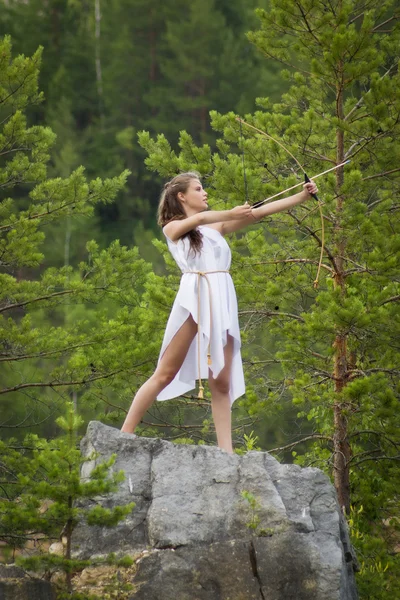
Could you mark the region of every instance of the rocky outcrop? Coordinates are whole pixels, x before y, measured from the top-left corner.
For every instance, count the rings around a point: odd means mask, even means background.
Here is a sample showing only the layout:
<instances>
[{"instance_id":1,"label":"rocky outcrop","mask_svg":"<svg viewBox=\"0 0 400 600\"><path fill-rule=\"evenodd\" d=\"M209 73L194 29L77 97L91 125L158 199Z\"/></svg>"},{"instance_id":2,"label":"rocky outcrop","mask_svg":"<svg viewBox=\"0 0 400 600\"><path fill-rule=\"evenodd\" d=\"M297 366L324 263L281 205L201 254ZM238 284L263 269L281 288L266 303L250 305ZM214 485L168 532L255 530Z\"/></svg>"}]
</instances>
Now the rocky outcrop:
<instances>
[{"instance_id":1,"label":"rocky outcrop","mask_svg":"<svg viewBox=\"0 0 400 600\"><path fill-rule=\"evenodd\" d=\"M0 600L55 600L55 594L53 586L49 582L30 576L22 569L14 565L0 565Z\"/></svg>"},{"instance_id":2,"label":"rocky outcrop","mask_svg":"<svg viewBox=\"0 0 400 600\"><path fill-rule=\"evenodd\" d=\"M114 470L125 470L125 480L113 497L95 499L107 506L135 502L136 506L129 517L113 529L79 526L74 535L74 551L78 557L87 558L113 552L139 556L130 599L139 600L357 600L353 571L353 559L345 522L338 506L335 491L328 478L318 469L281 464L266 452L250 452L242 456L231 455L215 447L177 445L158 439L144 438L122 433L98 422L90 422L81 449L86 457L96 450L100 457L83 465L82 477L87 477L96 463L117 454Z\"/></svg>"}]
</instances>

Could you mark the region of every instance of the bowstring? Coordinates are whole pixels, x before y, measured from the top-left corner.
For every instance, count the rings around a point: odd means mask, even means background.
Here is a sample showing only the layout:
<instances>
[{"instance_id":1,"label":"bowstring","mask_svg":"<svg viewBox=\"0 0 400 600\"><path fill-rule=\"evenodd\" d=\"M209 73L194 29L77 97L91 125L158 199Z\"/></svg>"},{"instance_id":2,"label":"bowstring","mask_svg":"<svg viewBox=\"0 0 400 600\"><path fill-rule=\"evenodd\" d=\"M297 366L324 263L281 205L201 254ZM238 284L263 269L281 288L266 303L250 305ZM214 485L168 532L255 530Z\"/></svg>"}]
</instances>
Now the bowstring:
<instances>
[{"instance_id":1,"label":"bowstring","mask_svg":"<svg viewBox=\"0 0 400 600\"><path fill-rule=\"evenodd\" d=\"M244 140L242 128L242 124L241 120L239 121L240 127L240 136L242 151L242 163L243 173L244 185L245 199L245 203L248 203L248 186L246 172L245 161L244 144Z\"/></svg>"},{"instance_id":2,"label":"bowstring","mask_svg":"<svg viewBox=\"0 0 400 600\"><path fill-rule=\"evenodd\" d=\"M238 118L240 130L240 136L242 151L242 158L243 176L244 182L245 200L248 204L248 185L247 180L245 163L244 144L244 139L242 125L242 120ZM265 202L265 200L254 204L253 203L252 208L259 206ZM283 249L279 239L279 236L275 236L277 244ZM300 266L303 268L303 265ZM299 162L296 160L295 158L296 162Z\"/></svg>"},{"instance_id":3,"label":"bowstring","mask_svg":"<svg viewBox=\"0 0 400 600\"><path fill-rule=\"evenodd\" d=\"M303 172L305 177L305 182L309 181L309 179L304 168L293 154L277 140L265 132L258 129L244 121L240 118L236 117L236 120L239 121L241 142L242 146L242 159L244 179L246 200L248 203L248 198L247 181L245 168L242 122L246 123L246 125L277 143L280 146L292 157ZM317 274L313 284L314 289L318 288L320 270L322 265L324 249L325 239L324 223L321 203L316 193L311 195L317 200L320 214L322 235L321 245L321 249L318 267ZM296 184L295 186L277 194L260 202L256 202L253 206L253 208L257 207L280 195L298 186ZM323 175L333 169L330 169L314 177L314 179L319 176ZM347 161L335 167L337 168L351 161Z\"/></svg>"}]
</instances>

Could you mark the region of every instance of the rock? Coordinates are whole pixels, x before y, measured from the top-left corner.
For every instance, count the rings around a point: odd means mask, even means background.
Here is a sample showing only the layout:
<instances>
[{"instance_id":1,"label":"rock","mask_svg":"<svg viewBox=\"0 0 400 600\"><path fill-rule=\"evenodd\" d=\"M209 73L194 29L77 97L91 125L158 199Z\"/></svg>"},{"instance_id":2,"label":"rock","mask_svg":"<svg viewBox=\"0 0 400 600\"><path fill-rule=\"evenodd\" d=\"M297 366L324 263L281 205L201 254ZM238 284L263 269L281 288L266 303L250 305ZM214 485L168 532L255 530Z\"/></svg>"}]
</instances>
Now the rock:
<instances>
[{"instance_id":1,"label":"rock","mask_svg":"<svg viewBox=\"0 0 400 600\"><path fill-rule=\"evenodd\" d=\"M221 600L263 600L257 578L253 576L249 552L249 545L246 541L233 540L206 545L194 545L187 547L181 547L176 550L170 549L154 552L144 560L134 580L139 589L132 597L136 600Z\"/></svg>"},{"instance_id":2,"label":"rock","mask_svg":"<svg viewBox=\"0 0 400 600\"><path fill-rule=\"evenodd\" d=\"M49 582L29 576L24 570L14 565L0 565L0 600L55 600L55 594L53 586Z\"/></svg>"},{"instance_id":3,"label":"rock","mask_svg":"<svg viewBox=\"0 0 400 600\"><path fill-rule=\"evenodd\" d=\"M64 556L65 548L63 543L61 542L55 542L49 546L48 553L53 554L60 556Z\"/></svg>"},{"instance_id":4,"label":"rock","mask_svg":"<svg viewBox=\"0 0 400 600\"><path fill-rule=\"evenodd\" d=\"M111 497L94 499L109 507L134 501L137 505L129 517L112 529L80 525L74 532L74 554L82 558L115 553L142 553L133 580L134 590L129 597L134 600L357 600L353 569L354 560L345 521L339 508L334 488L327 477L318 469L281 464L266 452L250 452L242 456L231 455L215 447L178 445L158 439L143 438L126 434L97 422L91 422L81 446L84 455L89 456L95 449L100 457L83 465L82 478L87 477L95 465L116 453L117 457L113 470L125 470L125 480Z\"/></svg>"},{"instance_id":5,"label":"rock","mask_svg":"<svg viewBox=\"0 0 400 600\"><path fill-rule=\"evenodd\" d=\"M135 588L130 581L136 573L136 565L126 568L121 568L115 565L100 565L85 568L81 573L77 573L72 579L73 588L78 594L82 594L84 598L91 597L100 599L107 598L118 598L118 600L125 600L127 597L126 592ZM129 586L129 590L127 588L127 583Z\"/></svg>"}]
</instances>

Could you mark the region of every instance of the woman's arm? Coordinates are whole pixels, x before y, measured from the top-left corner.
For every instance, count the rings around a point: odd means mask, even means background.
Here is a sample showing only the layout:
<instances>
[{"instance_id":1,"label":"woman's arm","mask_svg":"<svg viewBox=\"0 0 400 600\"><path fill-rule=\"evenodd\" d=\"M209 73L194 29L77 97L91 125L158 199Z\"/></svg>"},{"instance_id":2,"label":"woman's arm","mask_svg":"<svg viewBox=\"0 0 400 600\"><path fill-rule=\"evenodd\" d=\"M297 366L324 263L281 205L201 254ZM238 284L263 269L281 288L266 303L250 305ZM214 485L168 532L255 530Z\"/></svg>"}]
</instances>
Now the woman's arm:
<instances>
[{"instance_id":1,"label":"woman's arm","mask_svg":"<svg viewBox=\"0 0 400 600\"><path fill-rule=\"evenodd\" d=\"M251 210L251 215L225 223L221 223L221 227L220 230L223 235L237 231L257 222L264 217L270 215L287 210L298 204L302 203L310 198L312 194L317 193L318 189L315 183L312 180L303 186L303 191L299 193L280 200L274 201Z\"/></svg>"},{"instance_id":2,"label":"woman's arm","mask_svg":"<svg viewBox=\"0 0 400 600\"><path fill-rule=\"evenodd\" d=\"M245 205L236 207L230 210L220 211L212 211L214 210L200 212L184 219L171 221L165 225L163 229L168 237L174 242L175 242L189 231L196 228L199 225L206 225L210 224L221 223L219 230L223 222L229 221L242 223L246 218L250 218L254 223L254 220L251 215L252 213L252 209L250 205L246 204Z\"/></svg>"}]
</instances>

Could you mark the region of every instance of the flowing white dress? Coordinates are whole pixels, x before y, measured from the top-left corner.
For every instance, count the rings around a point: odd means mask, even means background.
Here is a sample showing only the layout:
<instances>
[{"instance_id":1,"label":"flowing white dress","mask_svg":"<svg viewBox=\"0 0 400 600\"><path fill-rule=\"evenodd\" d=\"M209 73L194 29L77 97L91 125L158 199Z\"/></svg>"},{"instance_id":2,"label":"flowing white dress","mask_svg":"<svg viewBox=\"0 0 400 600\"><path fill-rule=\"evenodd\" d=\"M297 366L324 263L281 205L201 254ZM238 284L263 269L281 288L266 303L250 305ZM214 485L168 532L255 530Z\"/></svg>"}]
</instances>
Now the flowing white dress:
<instances>
[{"instance_id":1,"label":"flowing white dress","mask_svg":"<svg viewBox=\"0 0 400 600\"><path fill-rule=\"evenodd\" d=\"M208 370L210 368L215 379L224 367L224 348L229 333L233 338L233 354L230 385L230 396L231 404L246 392L240 348L241 342L238 318L238 307L234 285L230 274L226 272L210 273L207 277L210 284L212 297L210 318L210 307L209 288L205 277L200 277L200 374L202 379L208 379ZM190 248L189 238L179 239L176 243L170 240L164 232L171 253L182 272L181 283L168 320L158 362L174 336L190 315L198 324L198 292L199 278L196 273L187 273L187 271L228 271L231 263L231 252L226 240L216 229L204 225L198 227L203 237L203 248L195 254ZM198 377L198 334L196 334L180 369L171 383L165 387L156 400L165 400L177 397L195 388ZM211 358L211 366L207 362L207 350L210 338L210 324L212 328L210 348Z\"/></svg>"}]
</instances>

